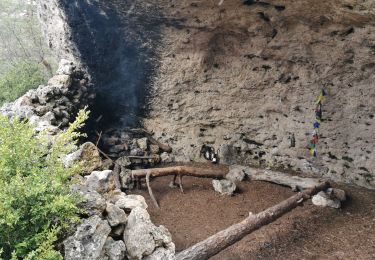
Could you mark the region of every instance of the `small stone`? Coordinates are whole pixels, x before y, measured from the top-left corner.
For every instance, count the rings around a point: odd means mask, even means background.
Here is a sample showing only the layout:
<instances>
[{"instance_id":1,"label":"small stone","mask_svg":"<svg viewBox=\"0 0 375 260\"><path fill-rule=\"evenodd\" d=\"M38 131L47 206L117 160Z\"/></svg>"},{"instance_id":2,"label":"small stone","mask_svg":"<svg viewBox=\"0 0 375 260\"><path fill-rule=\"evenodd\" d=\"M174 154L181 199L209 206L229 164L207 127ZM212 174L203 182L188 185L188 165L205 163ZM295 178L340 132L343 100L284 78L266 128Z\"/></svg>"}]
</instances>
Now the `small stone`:
<instances>
[{"instance_id":1,"label":"small stone","mask_svg":"<svg viewBox=\"0 0 375 260\"><path fill-rule=\"evenodd\" d=\"M144 138L137 139L137 144L140 149L144 151L148 150L147 149L147 146L148 140L145 136Z\"/></svg>"},{"instance_id":2,"label":"small stone","mask_svg":"<svg viewBox=\"0 0 375 260\"><path fill-rule=\"evenodd\" d=\"M151 154L158 154L160 150L160 149L158 145L150 145L150 150Z\"/></svg>"},{"instance_id":3,"label":"small stone","mask_svg":"<svg viewBox=\"0 0 375 260\"><path fill-rule=\"evenodd\" d=\"M112 227L112 232L111 230L110 236L114 237L115 238L122 238L125 228L125 225L117 225L119 226Z\"/></svg>"},{"instance_id":4,"label":"small stone","mask_svg":"<svg viewBox=\"0 0 375 260\"><path fill-rule=\"evenodd\" d=\"M236 187L235 183L230 180L213 180L212 183L215 190L216 191L223 195L233 195L233 193L236 189Z\"/></svg>"},{"instance_id":5,"label":"small stone","mask_svg":"<svg viewBox=\"0 0 375 260\"><path fill-rule=\"evenodd\" d=\"M133 189L134 187L134 183L131 176L131 170L127 169L123 167L122 168L120 174L120 179L121 187L124 189Z\"/></svg>"},{"instance_id":6,"label":"small stone","mask_svg":"<svg viewBox=\"0 0 375 260\"><path fill-rule=\"evenodd\" d=\"M119 144L117 145L112 146L109 148L109 152L112 153L119 153L123 151L127 150L127 148L128 148L126 144Z\"/></svg>"},{"instance_id":7,"label":"small stone","mask_svg":"<svg viewBox=\"0 0 375 260\"><path fill-rule=\"evenodd\" d=\"M341 207L341 201L335 198L331 198L331 196L323 191L322 191L312 197L312 203L317 206L328 207L336 208L337 209Z\"/></svg>"},{"instance_id":8,"label":"small stone","mask_svg":"<svg viewBox=\"0 0 375 260\"><path fill-rule=\"evenodd\" d=\"M169 163L173 162L173 157L169 154L167 152L163 152L160 156L160 159L162 163Z\"/></svg>"},{"instance_id":9,"label":"small stone","mask_svg":"<svg viewBox=\"0 0 375 260\"><path fill-rule=\"evenodd\" d=\"M140 148L135 148L131 150L130 153L131 156L143 156L145 152L145 150L143 150Z\"/></svg>"},{"instance_id":10,"label":"small stone","mask_svg":"<svg viewBox=\"0 0 375 260\"><path fill-rule=\"evenodd\" d=\"M341 202L346 201L346 194L344 190L333 188L332 191L332 195L336 198L341 201Z\"/></svg>"},{"instance_id":11,"label":"small stone","mask_svg":"<svg viewBox=\"0 0 375 260\"><path fill-rule=\"evenodd\" d=\"M120 224L125 224L127 221L127 216L125 212L121 209L115 205L111 203L107 203L106 205L107 219L111 227L112 226L116 226Z\"/></svg>"}]
</instances>

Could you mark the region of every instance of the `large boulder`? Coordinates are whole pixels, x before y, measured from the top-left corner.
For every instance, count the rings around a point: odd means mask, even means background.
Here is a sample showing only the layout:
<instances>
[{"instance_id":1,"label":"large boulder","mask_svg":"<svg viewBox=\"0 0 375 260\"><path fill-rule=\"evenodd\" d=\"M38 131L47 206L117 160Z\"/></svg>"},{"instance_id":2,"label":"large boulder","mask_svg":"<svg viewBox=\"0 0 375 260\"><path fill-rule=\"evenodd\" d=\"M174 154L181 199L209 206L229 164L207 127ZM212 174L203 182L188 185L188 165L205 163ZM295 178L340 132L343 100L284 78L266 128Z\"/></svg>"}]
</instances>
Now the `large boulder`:
<instances>
[{"instance_id":1,"label":"large boulder","mask_svg":"<svg viewBox=\"0 0 375 260\"><path fill-rule=\"evenodd\" d=\"M65 255L65 260L92 260L99 259L103 248L111 229L107 221L102 219L96 215L84 220L82 224L78 226L76 231L74 235L69 237L64 241Z\"/></svg>"},{"instance_id":2,"label":"large boulder","mask_svg":"<svg viewBox=\"0 0 375 260\"><path fill-rule=\"evenodd\" d=\"M148 212L144 209L140 207L135 207L131 212L128 218L128 223L125 229L124 234L124 240L127 250L127 255L130 260L137 260L141 259L146 256L152 255L157 248L164 248L171 252L171 254L174 254L175 248L170 234L168 230L163 226L156 227L151 221Z\"/></svg>"}]
</instances>

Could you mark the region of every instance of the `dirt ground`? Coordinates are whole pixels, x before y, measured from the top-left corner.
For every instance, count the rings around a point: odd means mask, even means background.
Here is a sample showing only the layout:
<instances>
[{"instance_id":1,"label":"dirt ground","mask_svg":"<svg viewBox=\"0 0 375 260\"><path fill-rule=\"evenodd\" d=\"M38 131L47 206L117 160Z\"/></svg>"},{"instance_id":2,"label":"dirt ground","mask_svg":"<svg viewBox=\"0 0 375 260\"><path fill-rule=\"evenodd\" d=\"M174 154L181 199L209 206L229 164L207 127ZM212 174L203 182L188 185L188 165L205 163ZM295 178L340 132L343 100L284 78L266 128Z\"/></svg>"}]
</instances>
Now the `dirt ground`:
<instances>
[{"instance_id":1,"label":"dirt ground","mask_svg":"<svg viewBox=\"0 0 375 260\"><path fill-rule=\"evenodd\" d=\"M303 206L295 209L274 222L247 236L211 259L311 259L375 259L375 192L353 187L341 186L348 193L349 199L342 209L320 208L312 205L311 201L305 202ZM211 180L200 179L189 177L184 178L184 192L167 187L173 177L164 177L153 180L151 185L161 208L157 210L150 200L146 188L134 192L144 196L148 202L150 214L153 222L158 225L165 225L171 233L178 252L245 218L249 212L257 213L291 196L293 192L288 188L264 182L254 182L246 181L239 184L239 191L235 196L229 197L216 194L211 185Z\"/></svg>"}]
</instances>

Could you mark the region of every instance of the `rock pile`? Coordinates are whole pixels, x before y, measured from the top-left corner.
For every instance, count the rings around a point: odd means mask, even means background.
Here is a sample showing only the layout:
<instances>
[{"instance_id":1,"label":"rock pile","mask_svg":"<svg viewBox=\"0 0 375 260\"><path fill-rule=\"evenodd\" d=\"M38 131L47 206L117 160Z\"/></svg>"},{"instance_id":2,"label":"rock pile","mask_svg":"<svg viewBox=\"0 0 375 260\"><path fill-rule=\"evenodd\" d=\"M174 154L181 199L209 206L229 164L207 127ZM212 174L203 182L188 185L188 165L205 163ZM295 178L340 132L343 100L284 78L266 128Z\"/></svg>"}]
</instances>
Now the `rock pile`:
<instances>
[{"instance_id":1,"label":"rock pile","mask_svg":"<svg viewBox=\"0 0 375 260\"><path fill-rule=\"evenodd\" d=\"M64 128L73 120L78 111L88 104L94 97L89 79L86 73L76 67L73 63L66 60L61 60L56 75L51 78L46 86L40 86L36 89L30 90L24 95L13 102L4 105L0 110L2 114L12 117L17 117L21 119L28 119L31 123L35 124L35 127L38 131L47 130L52 133L56 132L60 128Z\"/></svg>"},{"instance_id":2,"label":"rock pile","mask_svg":"<svg viewBox=\"0 0 375 260\"><path fill-rule=\"evenodd\" d=\"M126 129L122 130L118 129L111 129L103 134L99 144L103 151L105 151L110 158L119 158L118 164L127 167L131 165L132 168L143 167L151 167L158 163L168 163L173 161L173 157L170 156L169 153L165 152L158 146L152 138L146 137L148 135L141 131Z\"/></svg>"},{"instance_id":3,"label":"rock pile","mask_svg":"<svg viewBox=\"0 0 375 260\"><path fill-rule=\"evenodd\" d=\"M115 177L111 170L95 171L84 177L77 177L81 178L80 182L72 187L72 191L81 195L85 199L81 206L86 215L81 224L77 226L74 234L70 236L64 241L65 255L65 259L84 260L92 259L109 260L122 260L126 257L131 260L142 259L172 259L175 252L175 248L169 231L163 226L158 227L153 224L147 211L147 205L144 198L139 195L128 195L121 191L115 188Z\"/></svg>"}]
</instances>

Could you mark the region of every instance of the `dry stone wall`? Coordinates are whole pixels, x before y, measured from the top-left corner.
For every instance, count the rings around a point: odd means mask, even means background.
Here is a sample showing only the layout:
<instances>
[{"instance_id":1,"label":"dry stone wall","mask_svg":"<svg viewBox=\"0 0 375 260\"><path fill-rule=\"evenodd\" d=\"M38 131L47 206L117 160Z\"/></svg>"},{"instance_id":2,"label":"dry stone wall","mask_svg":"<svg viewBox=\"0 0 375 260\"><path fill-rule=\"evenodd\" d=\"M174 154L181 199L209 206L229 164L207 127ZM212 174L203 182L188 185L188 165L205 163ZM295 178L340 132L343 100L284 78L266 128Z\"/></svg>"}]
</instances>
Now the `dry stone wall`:
<instances>
[{"instance_id":1,"label":"dry stone wall","mask_svg":"<svg viewBox=\"0 0 375 260\"><path fill-rule=\"evenodd\" d=\"M0 112L4 115L11 117L17 117L23 120L28 120L39 131L46 130L51 133L55 133L60 129L67 127L69 123L73 121L78 111L88 105L94 97L94 93L92 91L92 87L86 74L78 68L72 62L65 60L61 60L57 74L51 78L45 86L40 86L36 89L29 90L26 94L19 98L15 101L4 105L0 108Z\"/></svg>"}]
</instances>

